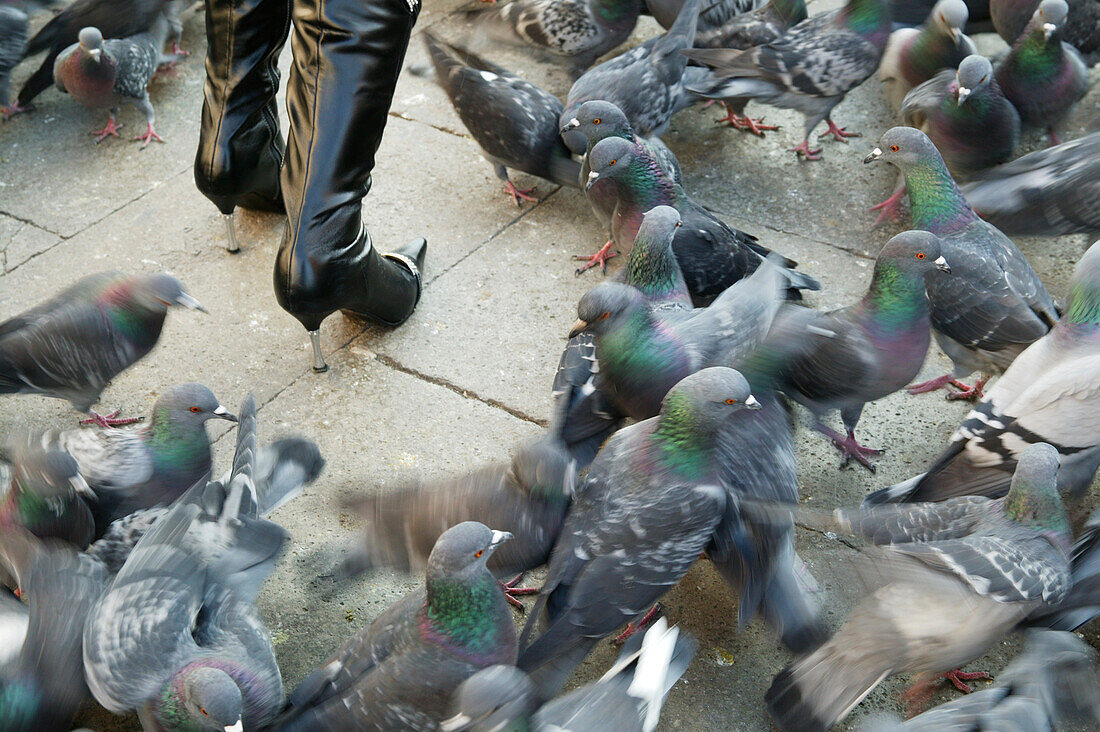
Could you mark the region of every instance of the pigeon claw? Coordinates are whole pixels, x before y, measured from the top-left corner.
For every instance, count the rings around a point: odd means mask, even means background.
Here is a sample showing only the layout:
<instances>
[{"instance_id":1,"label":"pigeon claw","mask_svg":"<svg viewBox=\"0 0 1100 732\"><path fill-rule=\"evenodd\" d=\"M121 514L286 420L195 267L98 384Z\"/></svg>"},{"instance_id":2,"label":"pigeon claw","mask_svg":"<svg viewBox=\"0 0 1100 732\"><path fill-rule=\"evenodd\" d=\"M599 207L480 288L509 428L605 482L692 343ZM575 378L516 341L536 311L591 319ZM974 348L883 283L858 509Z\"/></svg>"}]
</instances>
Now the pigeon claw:
<instances>
[{"instance_id":1,"label":"pigeon claw","mask_svg":"<svg viewBox=\"0 0 1100 732\"><path fill-rule=\"evenodd\" d=\"M143 421L145 417L125 418L117 418L122 409L118 409L106 415L101 415L93 411L89 411L89 417L80 421L79 425L97 425L106 428L110 428L135 424Z\"/></svg>"},{"instance_id":2,"label":"pigeon claw","mask_svg":"<svg viewBox=\"0 0 1100 732\"><path fill-rule=\"evenodd\" d=\"M775 131L780 128L776 125L764 125L764 118L754 119L747 115L739 115L731 109L727 107L727 116L720 118L714 122L718 124L726 122L732 127L741 131L746 131L761 137L765 137L764 131Z\"/></svg>"},{"instance_id":3,"label":"pigeon claw","mask_svg":"<svg viewBox=\"0 0 1100 732\"><path fill-rule=\"evenodd\" d=\"M537 185L527 189L521 189L516 187L512 181L507 180L504 189L505 193L511 195L518 208L522 206L521 200L532 202L539 200L531 195L537 189Z\"/></svg>"},{"instance_id":4,"label":"pigeon claw","mask_svg":"<svg viewBox=\"0 0 1100 732\"><path fill-rule=\"evenodd\" d=\"M843 143L847 143L847 138L852 137L860 137L862 133L854 132L848 132L845 128L837 126L831 119L826 119L828 129L819 135L819 138L831 135L838 141Z\"/></svg>"},{"instance_id":5,"label":"pigeon claw","mask_svg":"<svg viewBox=\"0 0 1100 732\"><path fill-rule=\"evenodd\" d=\"M818 161L822 159L820 155L822 148L810 149L808 140L804 139L802 143L789 151L796 153L799 157L803 157L808 161Z\"/></svg>"},{"instance_id":6,"label":"pigeon claw","mask_svg":"<svg viewBox=\"0 0 1100 732\"><path fill-rule=\"evenodd\" d=\"M978 401L984 397L984 387L987 382L989 377L977 379L973 386L969 386L957 380L951 380L948 384L960 390L946 395L947 400L965 400Z\"/></svg>"},{"instance_id":7,"label":"pigeon claw","mask_svg":"<svg viewBox=\"0 0 1100 732\"><path fill-rule=\"evenodd\" d=\"M903 187L888 198L880 203L869 208L868 211L881 211L873 225L877 227L889 221L897 221L901 219L902 209L901 202L908 190Z\"/></svg>"},{"instance_id":8,"label":"pigeon claw","mask_svg":"<svg viewBox=\"0 0 1100 732\"><path fill-rule=\"evenodd\" d=\"M984 680L992 680L993 678L990 674L984 671L966 672L959 669L955 669L945 673L941 676L952 684L956 689L965 694L972 693L973 689L965 681Z\"/></svg>"},{"instance_id":9,"label":"pigeon claw","mask_svg":"<svg viewBox=\"0 0 1100 732\"><path fill-rule=\"evenodd\" d=\"M618 636L611 641L613 645L618 645L623 643L635 633L645 628L653 622L659 615L663 608L659 602L654 604L650 610L637 622L628 623L624 631Z\"/></svg>"},{"instance_id":10,"label":"pigeon claw","mask_svg":"<svg viewBox=\"0 0 1100 732\"><path fill-rule=\"evenodd\" d=\"M132 139L136 141L139 140L143 141L141 148L143 149L147 147L149 143L153 140L163 143L164 141L154 130L152 122L147 123L147 130L144 134L136 136Z\"/></svg>"},{"instance_id":11,"label":"pigeon claw","mask_svg":"<svg viewBox=\"0 0 1100 732\"><path fill-rule=\"evenodd\" d=\"M17 103L12 103L11 105L5 106L0 106L0 114L5 122L15 115L29 111L31 107L25 107L21 106Z\"/></svg>"},{"instance_id":12,"label":"pigeon claw","mask_svg":"<svg viewBox=\"0 0 1100 732\"><path fill-rule=\"evenodd\" d=\"M873 449L859 444L854 435L854 430L848 430L846 437L819 422L813 428L832 441L841 453L842 461L840 468L844 467L853 459L872 473L876 472L876 467L870 462L869 458L883 455L883 450Z\"/></svg>"},{"instance_id":13,"label":"pigeon claw","mask_svg":"<svg viewBox=\"0 0 1100 732\"><path fill-rule=\"evenodd\" d=\"M573 261L582 261L586 263L575 270L575 276L579 276L584 272L598 265L603 273L606 274L606 265L608 260L618 255L618 252L612 252L610 247L614 244L614 240L610 240L594 254L590 255L574 255Z\"/></svg>"},{"instance_id":14,"label":"pigeon claw","mask_svg":"<svg viewBox=\"0 0 1100 732\"><path fill-rule=\"evenodd\" d=\"M498 582L508 603L520 610L521 612L525 612L526 608L517 598L523 596L533 595L539 592L538 588L526 587L517 587L518 583L523 579L525 573L521 573L508 582Z\"/></svg>"},{"instance_id":15,"label":"pigeon claw","mask_svg":"<svg viewBox=\"0 0 1100 732\"><path fill-rule=\"evenodd\" d=\"M123 125L117 123L113 117L108 120L108 122L103 129L88 133L96 137L95 141L97 145L109 136L119 137L119 131Z\"/></svg>"},{"instance_id":16,"label":"pigeon claw","mask_svg":"<svg viewBox=\"0 0 1100 732\"><path fill-rule=\"evenodd\" d=\"M190 56L191 52L184 49L179 45L178 41L173 41L172 52L174 55L181 56Z\"/></svg>"}]
</instances>

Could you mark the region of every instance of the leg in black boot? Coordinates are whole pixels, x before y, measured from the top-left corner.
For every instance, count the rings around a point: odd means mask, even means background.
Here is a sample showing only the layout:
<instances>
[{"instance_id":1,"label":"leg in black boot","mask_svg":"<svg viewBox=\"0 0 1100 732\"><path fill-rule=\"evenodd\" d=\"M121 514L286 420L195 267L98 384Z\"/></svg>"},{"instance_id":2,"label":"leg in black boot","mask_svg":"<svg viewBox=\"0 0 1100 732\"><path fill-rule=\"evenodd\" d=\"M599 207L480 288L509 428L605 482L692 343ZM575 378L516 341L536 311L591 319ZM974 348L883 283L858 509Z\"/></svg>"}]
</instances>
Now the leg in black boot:
<instances>
[{"instance_id":1,"label":"leg in black boot","mask_svg":"<svg viewBox=\"0 0 1100 732\"><path fill-rule=\"evenodd\" d=\"M418 238L398 251L382 255L375 250L360 218L362 201L370 187L370 178L413 25L420 10L419 0L294 0L292 45L294 60L286 92L290 123L281 185L289 223L275 263L274 284L278 304L297 318L310 333L316 372L327 369L319 347L319 324L336 310L396 327L410 316L419 298L426 241Z\"/></svg>"},{"instance_id":2,"label":"leg in black boot","mask_svg":"<svg viewBox=\"0 0 1100 732\"><path fill-rule=\"evenodd\" d=\"M279 186L279 176L284 147L279 130L275 96L279 86L278 56L285 43L290 28L290 0L205 0L208 47L200 139L194 169L197 188L219 208L227 225L228 251L239 251L232 213L237 206L280 213L284 211Z\"/></svg>"}]
</instances>

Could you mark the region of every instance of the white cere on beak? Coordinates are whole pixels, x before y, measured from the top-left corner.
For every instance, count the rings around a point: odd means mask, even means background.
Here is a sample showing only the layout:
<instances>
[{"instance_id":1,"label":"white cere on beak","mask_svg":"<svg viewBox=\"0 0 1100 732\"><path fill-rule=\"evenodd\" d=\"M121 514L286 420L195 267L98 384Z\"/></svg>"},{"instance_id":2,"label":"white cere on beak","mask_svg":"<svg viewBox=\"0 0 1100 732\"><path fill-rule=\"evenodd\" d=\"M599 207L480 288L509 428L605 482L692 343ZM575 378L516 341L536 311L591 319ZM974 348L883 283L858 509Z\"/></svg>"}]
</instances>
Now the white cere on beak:
<instances>
[{"instance_id":1,"label":"white cere on beak","mask_svg":"<svg viewBox=\"0 0 1100 732\"><path fill-rule=\"evenodd\" d=\"M228 410L224 406L220 405L212 412L217 415L224 415L228 413Z\"/></svg>"},{"instance_id":2,"label":"white cere on beak","mask_svg":"<svg viewBox=\"0 0 1100 732\"><path fill-rule=\"evenodd\" d=\"M240 718L235 724L228 726L224 727L225 732L243 732L243 722Z\"/></svg>"},{"instance_id":3,"label":"white cere on beak","mask_svg":"<svg viewBox=\"0 0 1100 732\"><path fill-rule=\"evenodd\" d=\"M968 97L971 94L972 90L965 87L960 86L958 89L958 103L962 104Z\"/></svg>"},{"instance_id":4,"label":"white cere on beak","mask_svg":"<svg viewBox=\"0 0 1100 732\"><path fill-rule=\"evenodd\" d=\"M509 532L493 530L490 546L495 547L515 537Z\"/></svg>"},{"instance_id":5,"label":"white cere on beak","mask_svg":"<svg viewBox=\"0 0 1100 732\"><path fill-rule=\"evenodd\" d=\"M575 128L580 126L580 122L577 118L573 118L569 120L566 126L571 128Z\"/></svg>"},{"instance_id":6,"label":"white cere on beak","mask_svg":"<svg viewBox=\"0 0 1100 732\"><path fill-rule=\"evenodd\" d=\"M593 182L594 181L599 178L599 173L596 171L590 171L588 178L589 183Z\"/></svg>"},{"instance_id":7,"label":"white cere on beak","mask_svg":"<svg viewBox=\"0 0 1100 732\"><path fill-rule=\"evenodd\" d=\"M948 263L945 258L941 254L934 262L938 269L942 271L948 272L952 271Z\"/></svg>"},{"instance_id":8,"label":"white cere on beak","mask_svg":"<svg viewBox=\"0 0 1100 732\"><path fill-rule=\"evenodd\" d=\"M1044 23L1043 28L1045 39L1049 40L1049 39L1056 30L1057 26L1051 23Z\"/></svg>"},{"instance_id":9,"label":"white cere on beak","mask_svg":"<svg viewBox=\"0 0 1100 732\"><path fill-rule=\"evenodd\" d=\"M442 732L455 732L464 729L473 720L468 716L461 713L450 718L441 721L439 726Z\"/></svg>"}]
</instances>

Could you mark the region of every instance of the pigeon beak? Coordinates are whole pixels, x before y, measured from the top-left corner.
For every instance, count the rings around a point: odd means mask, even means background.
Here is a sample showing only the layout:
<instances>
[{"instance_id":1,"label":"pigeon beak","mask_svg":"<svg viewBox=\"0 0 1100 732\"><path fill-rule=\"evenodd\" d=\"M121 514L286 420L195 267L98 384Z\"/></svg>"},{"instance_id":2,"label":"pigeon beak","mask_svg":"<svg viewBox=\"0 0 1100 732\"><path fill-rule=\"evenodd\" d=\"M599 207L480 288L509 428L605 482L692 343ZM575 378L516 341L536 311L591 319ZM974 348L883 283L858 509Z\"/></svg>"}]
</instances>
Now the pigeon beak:
<instances>
[{"instance_id":1,"label":"pigeon beak","mask_svg":"<svg viewBox=\"0 0 1100 732\"><path fill-rule=\"evenodd\" d=\"M439 723L439 729L443 732L458 732L467 728L469 724L473 721L471 717L461 713L450 718L444 720Z\"/></svg>"},{"instance_id":2,"label":"pigeon beak","mask_svg":"<svg viewBox=\"0 0 1100 732\"><path fill-rule=\"evenodd\" d=\"M951 268L943 256L939 256L934 262L939 270L949 274L951 273Z\"/></svg>"},{"instance_id":3,"label":"pigeon beak","mask_svg":"<svg viewBox=\"0 0 1100 732\"><path fill-rule=\"evenodd\" d=\"M514 538L514 536L511 532L493 530L492 535L488 549L490 553L500 546L502 544Z\"/></svg>"},{"instance_id":4,"label":"pigeon beak","mask_svg":"<svg viewBox=\"0 0 1100 732\"><path fill-rule=\"evenodd\" d=\"M235 724L228 726L224 727L225 732L243 732L243 720L239 719Z\"/></svg>"},{"instance_id":5,"label":"pigeon beak","mask_svg":"<svg viewBox=\"0 0 1100 732\"><path fill-rule=\"evenodd\" d=\"M78 495L83 495L95 498L96 494L90 487L86 480L81 474L78 473L69 479L70 484Z\"/></svg>"},{"instance_id":6,"label":"pigeon beak","mask_svg":"<svg viewBox=\"0 0 1100 732\"><path fill-rule=\"evenodd\" d=\"M1057 25L1050 23L1044 23L1043 26L1044 38L1049 41L1054 32L1057 30Z\"/></svg>"},{"instance_id":7,"label":"pigeon beak","mask_svg":"<svg viewBox=\"0 0 1100 732\"><path fill-rule=\"evenodd\" d=\"M950 27L949 31L954 43L957 45L961 34L960 28Z\"/></svg>"},{"instance_id":8,"label":"pigeon beak","mask_svg":"<svg viewBox=\"0 0 1100 732\"><path fill-rule=\"evenodd\" d=\"M101 49L92 49L88 52L90 56L94 62L99 63L101 59Z\"/></svg>"},{"instance_id":9,"label":"pigeon beak","mask_svg":"<svg viewBox=\"0 0 1100 732\"><path fill-rule=\"evenodd\" d=\"M745 408L750 410L757 411L761 409L762 407L761 403L754 396L750 394L744 403Z\"/></svg>"},{"instance_id":10,"label":"pigeon beak","mask_svg":"<svg viewBox=\"0 0 1100 732\"><path fill-rule=\"evenodd\" d=\"M587 329L589 324L582 319L578 318L574 323L568 337L571 339Z\"/></svg>"},{"instance_id":11,"label":"pigeon beak","mask_svg":"<svg viewBox=\"0 0 1100 732\"><path fill-rule=\"evenodd\" d=\"M190 309L199 311L205 313L209 312L192 296L185 292L181 292L175 303L180 306Z\"/></svg>"},{"instance_id":12,"label":"pigeon beak","mask_svg":"<svg viewBox=\"0 0 1100 732\"><path fill-rule=\"evenodd\" d=\"M559 134L564 134L571 130L577 129L581 125L578 119L572 117L561 129Z\"/></svg>"},{"instance_id":13,"label":"pigeon beak","mask_svg":"<svg viewBox=\"0 0 1100 732\"><path fill-rule=\"evenodd\" d=\"M873 162L880 158L882 154L882 150L880 148L876 147L863 159L863 163L866 164Z\"/></svg>"},{"instance_id":14,"label":"pigeon beak","mask_svg":"<svg viewBox=\"0 0 1100 732\"><path fill-rule=\"evenodd\" d=\"M222 419L232 422L239 422L238 417L229 412L224 406L220 405L212 413Z\"/></svg>"},{"instance_id":15,"label":"pigeon beak","mask_svg":"<svg viewBox=\"0 0 1100 732\"><path fill-rule=\"evenodd\" d=\"M972 90L965 87L959 86L958 89L957 105L961 107L972 92Z\"/></svg>"},{"instance_id":16,"label":"pigeon beak","mask_svg":"<svg viewBox=\"0 0 1100 732\"><path fill-rule=\"evenodd\" d=\"M595 171L590 171L588 178L588 181L586 185L586 191L591 189L594 184L599 178L599 173Z\"/></svg>"}]
</instances>

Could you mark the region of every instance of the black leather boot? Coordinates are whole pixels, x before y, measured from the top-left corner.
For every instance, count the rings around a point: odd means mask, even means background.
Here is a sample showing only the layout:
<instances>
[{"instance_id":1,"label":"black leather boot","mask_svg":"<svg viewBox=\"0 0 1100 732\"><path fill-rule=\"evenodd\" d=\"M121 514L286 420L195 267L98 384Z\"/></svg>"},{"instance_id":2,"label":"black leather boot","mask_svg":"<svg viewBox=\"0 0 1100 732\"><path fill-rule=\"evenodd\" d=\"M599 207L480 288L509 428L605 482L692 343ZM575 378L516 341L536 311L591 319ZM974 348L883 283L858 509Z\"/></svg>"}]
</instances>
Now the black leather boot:
<instances>
[{"instance_id":1,"label":"black leather boot","mask_svg":"<svg viewBox=\"0 0 1100 732\"><path fill-rule=\"evenodd\" d=\"M419 238L394 253L380 254L374 248L361 219L362 200L370 188L370 178L409 39L420 8L420 0L294 0L292 45L294 60L286 92L290 124L282 177L282 189L289 223L275 262L274 283L277 301L309 331L314 353L314 371L327 370L320 348L318 330L322 320L337 310L395 327L409 318L419 298L426 241Z\"/></svg>"},{"instance_id":2,"label":"black leather boot","mask_svg":"<svg viewBox=\"0 0 1100 732\"><path fill-rule=\"evenodd\" d=\"M205 0L207 45L206 76L199 143L194 166L195 181L199 190L219 208L227 225L228 251L239 251L232 212L237 206L280 213L284 212L279 177L285 145L280 134L275 96L279 86L278 57L288 36L290 25L290 0Z\"/></svg>"}]
</instances>

